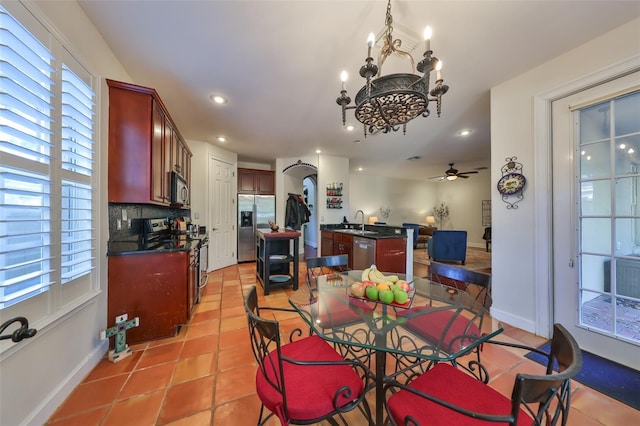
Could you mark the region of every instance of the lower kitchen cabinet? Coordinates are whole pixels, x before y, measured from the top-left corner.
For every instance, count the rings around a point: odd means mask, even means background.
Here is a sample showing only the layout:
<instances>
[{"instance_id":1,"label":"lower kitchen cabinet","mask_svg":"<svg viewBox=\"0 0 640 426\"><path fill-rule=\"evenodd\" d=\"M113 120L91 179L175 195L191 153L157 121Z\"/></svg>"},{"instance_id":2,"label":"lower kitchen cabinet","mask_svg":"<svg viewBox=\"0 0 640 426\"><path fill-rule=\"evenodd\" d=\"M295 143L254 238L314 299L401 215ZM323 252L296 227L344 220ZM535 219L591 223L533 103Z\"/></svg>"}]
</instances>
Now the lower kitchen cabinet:
<instances>
[{"instance_id":1,"label":"lower kitchen cabinet","mask_svg":"<svg viewBox=\"0 0 640 426\"><path fill-rule=\"evenodd\" d=\"M187 324L195 298L190 293L190 256L190 251L176 251L178 252L147 253L108 256L108 300L107 327L113 326L116 316L127 314L129 319L139 317L139 326L127 330L126 340L128 345L176 335L180 325Z\"/></svg>"},{"instance_id":2,"label":"lower kitchen cabinet","mask_svg":"<svg viewBox=\"0 0 640 426\"><path fill-rule=\"evenodd\" d=\"M395 273L406 273L406 243L407 245L406 238L390 238L386 239L376 239L376 259L375 263L378 270L381 271Z\"/></svg>"}]
</instances>

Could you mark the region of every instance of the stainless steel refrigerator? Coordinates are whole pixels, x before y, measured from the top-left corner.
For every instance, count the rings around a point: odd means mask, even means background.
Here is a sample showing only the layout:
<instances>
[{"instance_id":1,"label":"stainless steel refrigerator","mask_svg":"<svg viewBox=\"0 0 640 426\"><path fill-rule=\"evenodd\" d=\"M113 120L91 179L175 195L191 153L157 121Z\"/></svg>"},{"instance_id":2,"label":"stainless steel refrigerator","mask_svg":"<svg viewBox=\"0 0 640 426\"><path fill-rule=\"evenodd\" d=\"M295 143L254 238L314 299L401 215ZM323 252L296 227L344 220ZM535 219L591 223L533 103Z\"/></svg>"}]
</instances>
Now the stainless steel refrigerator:
<instances>
[{"instance_id":1,"label":"stainless steel refrigerator","mask_svg":"<svg viewBox=\"0 0 640 426\"><path fill-rule=\"evenodd\" d=\"M256 247L255 230L264 228L270 229L269 221L275 221L275 196L271 195L260 195L238 194L238 262L252 261L256 260Z\"/></svg>"}]
</instances>

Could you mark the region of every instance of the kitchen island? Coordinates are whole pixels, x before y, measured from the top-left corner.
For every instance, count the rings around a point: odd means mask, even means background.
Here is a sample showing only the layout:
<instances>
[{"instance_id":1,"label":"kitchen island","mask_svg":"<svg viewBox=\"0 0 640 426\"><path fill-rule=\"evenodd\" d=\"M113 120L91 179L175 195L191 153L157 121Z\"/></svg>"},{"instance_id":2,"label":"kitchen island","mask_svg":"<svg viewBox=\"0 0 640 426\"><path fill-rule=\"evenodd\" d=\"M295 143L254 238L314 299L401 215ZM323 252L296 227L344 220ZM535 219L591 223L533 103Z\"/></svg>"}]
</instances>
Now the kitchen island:
<instances>
[{"instance_id":1,"label":"kitchen island","mask_svg":"<svg viewBox=\"0 0 640 426\"><path fill-rule=\"evenodd\" d=\"M321 225L321 256L347 254L349 258L349 269L364 269L374 263L380 271L413 275L413 256L412 235L408 235L412 229L402 227L373 225L364 225L364 231L361 224L341 224Z\"/></svg>"},{"instance_id":2,"label":"kitchen island","mask_svg":"<svg viewBox=\"0 0 640 426\"><path fill-rule=\"evenodd\" d=\"M269 294L271 288L292 285L294 290L298 290L299 250L299 239L301 233L293 230L275 231L256 229L256 275L264 290L265 295Z\"/></svg>"}]
</instances>

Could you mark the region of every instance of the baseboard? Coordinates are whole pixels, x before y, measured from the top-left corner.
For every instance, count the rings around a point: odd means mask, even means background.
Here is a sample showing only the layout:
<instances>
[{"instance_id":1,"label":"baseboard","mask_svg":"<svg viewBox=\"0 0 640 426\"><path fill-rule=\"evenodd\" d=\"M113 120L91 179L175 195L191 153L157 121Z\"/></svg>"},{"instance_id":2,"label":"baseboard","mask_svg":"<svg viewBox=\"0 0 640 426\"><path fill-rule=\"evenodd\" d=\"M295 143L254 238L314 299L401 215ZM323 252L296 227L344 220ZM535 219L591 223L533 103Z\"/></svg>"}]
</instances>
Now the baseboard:
<instances>
[{"instance_id":1,"label":"baseboard","mask_svg":"<svg viewBox=\"0 0 640 426\"><path fill-rule=\"evenodd\" d=\"M502 311L493 307L490 308L490 314L493 319L503 322L507 324L529 332L536 335L536 329L535 322L530 320L525 319L522 317L516 316L510 313Z\"/></svg>"},{"instance_id":2,"label":"baseboard","mask_svg":"<svg viewBox=\"0 0 640 426\"><path fill-rule=\"evenodd\" d=\"M44 425L55 412L56 410L93 369L97 366L100 361L108 351L109 339L100 342L89 355L85 358L84 363L79 365L67 375L64 381L60 383L42 403L34 409L30 415L26 417L25 424L33 424Z\"/></svg>"}]
</instances>

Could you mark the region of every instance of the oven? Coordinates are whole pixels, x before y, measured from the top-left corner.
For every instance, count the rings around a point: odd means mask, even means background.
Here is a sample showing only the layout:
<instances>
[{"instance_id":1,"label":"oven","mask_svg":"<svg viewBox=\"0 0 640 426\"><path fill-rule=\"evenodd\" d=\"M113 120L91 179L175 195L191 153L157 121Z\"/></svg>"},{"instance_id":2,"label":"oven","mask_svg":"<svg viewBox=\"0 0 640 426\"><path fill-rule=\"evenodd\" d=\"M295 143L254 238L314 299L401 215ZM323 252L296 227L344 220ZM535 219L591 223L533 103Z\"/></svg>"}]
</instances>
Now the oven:
<instances>
[{"instance_id":1,"label":"oven","mask_svg":"<svg viewBox=\"0 0 640 426\"><path fill-rule=\"evenodd\" d=\"M208 282L208 275L207 271L208 267L208 250L209 240L207 235L201 241L199 245L198 258L199 267L198 280L198 285L196 303L198 303L206 286Z\"/></svg>"}]
</instances>

